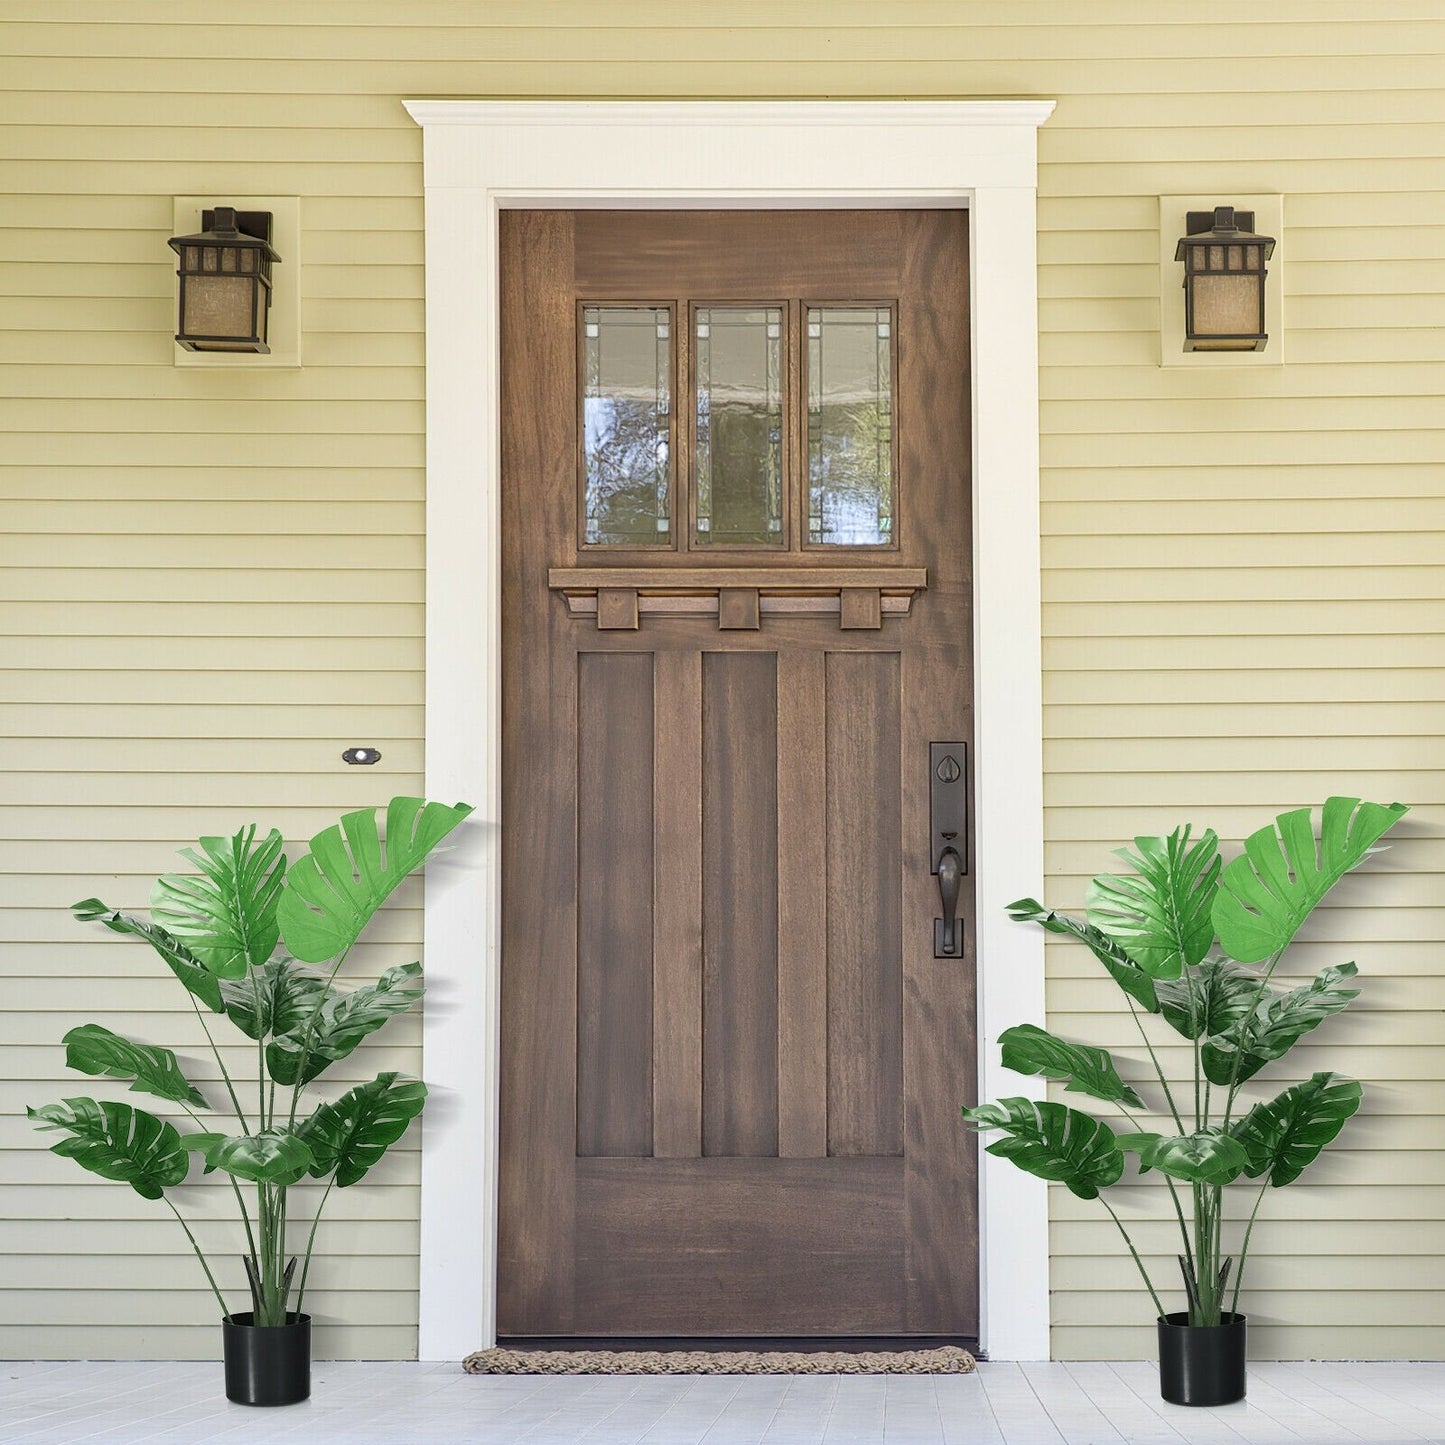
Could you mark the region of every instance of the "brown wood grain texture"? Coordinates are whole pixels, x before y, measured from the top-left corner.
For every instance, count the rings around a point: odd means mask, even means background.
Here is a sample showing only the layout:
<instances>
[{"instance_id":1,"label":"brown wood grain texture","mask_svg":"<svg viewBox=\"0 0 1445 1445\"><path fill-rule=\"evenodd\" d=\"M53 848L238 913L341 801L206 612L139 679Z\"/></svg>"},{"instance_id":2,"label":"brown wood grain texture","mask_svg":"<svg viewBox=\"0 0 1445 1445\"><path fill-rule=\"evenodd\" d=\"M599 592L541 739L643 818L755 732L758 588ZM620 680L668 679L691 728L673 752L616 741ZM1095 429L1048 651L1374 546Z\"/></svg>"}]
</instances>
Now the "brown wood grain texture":
<instances>
[{"instance_id":1,"label":"brown wood grain texture","mask_svg":"<svg viewBox=\"0 0 1445 1445\"><path fill-rule=\"evenodd\" d=\"M751 587L726 587L719 590L718 599L718 627L723 630L756 630L760 627L759 590Z\"/></svg>"},{"instance_id":2,"label":"brown wood grain texture","mask_svg":"<svg viewBox=\"0 0 1445 1445\"><path fill-rule=\"evenodd\" d=\"M927 568L864 561L847 565L830 564L815 553L788 558L773 556L766 565L755 565L741 559L724 568L695 560L682 571L676 566L628 565L549 568L548 585L556 590L591 591L608 587L628 587L642 592L717 589L721 587L748 587L768 591L836 592L843 588L873 588L892 595L916 592L927 586Z\"/></svg>"},{"instance_id":3,"label":"brown wood grain texture","mask_svg":"<svg viewBox=\"0 0 1445 1445\"><path fill-rule=\"evenodd\" d=\"M784 1157L821 1157L827 1155L827 1001L826 770L818 739L826 726L825 654L816 647L790 647L778 653L778 830L779 886L778 913L778 1153Z\"/></svg>"},{"instance_id":4,"label":"brown wood grain texture","mask_svg":"<svg viewBox=\"0 0 1445 1445\"><path fill-rule=\"evenodd\" d=\"M820 212L812 211L597 211L577 213L575 270L583 299L608 300L645 294L637 289L641 277L666 276L671 294L695 303L835 300L895 294L899 275L901 213L887 210Z\"/></svg>"},{"instance_id":5,"label":"brown wood grain texture","mask_svg":"<svg viewBox=\"0 0 1445 1445\"><path fill-rule=\"evenodd\" d=\"M974 865L971 857L962 892L966 957L961 961L933 959L932 921L941 911L928 845L928 743L937 739L973 742L971 627L972 583L967 541L971 533L970 447L966 409L957 405L968 386L967 219L960 215L915 213L905 217L907 263L901 292L899 394L909 413L899 419L901 477L912 484L909 525L928 541L931 587L915 604L923 644L903 652L904 860L904 1046L911 1083L905 1101L905 1235L908 1242L908 1329L927 1334L949 1327L947 1322L977 1317L977 1255L973 1246L952 1252L938 1243L947 1239L977 1241L975 1142L971 1132L960 1128L959 1109L970 1096L977 1073L974 1015Z\"/></svg>"},{"instance_id":6,"label":"brown wood grain texture","mask_svg":"<svg viewBox=\"0 0 1445 1445\"><path fill-rule=\"evenodd\" d=\"M703 1143L705 1156L774 1155L777 1151L777 711L775 654L708 652L703 657L703 803L704 875Z\"/></svg>"},{"instance_id":7,"label":"brown wood grain texture","mask_svg":"<svg viewBox=\"0 0 1445 1445\"><path fill-rule=\"evenodd\" d=\"M702 845L702 657L696 649L666 649L655 653L654 818L653 1011L653 1153L659 1157L697 1158L702 1154L702 940L703 918Z\"/></svg>"},{"instance_id":8,"label":"brown wood grain texture","mask_svg":"<svg viewBox=\"0 0 1445 1445\"><path fill-rule=\"evenodd\" d=\"M976 1331L976 1159L957 1115L975 1072L971 877L965 880L966 959L932 960L937 893L928 858L928 741L972 737L966 215L885 212L505 213L503 220L504 847L501 1330L516 1334L969 1334ZM673 547L589 550L578 567L577 315L580 302L662 297L673 307L677 374L689 374L688 307L766 300L787 306L788 394L802 416L801 313L806 304L896 302L897 546L886 551L805 546L805 437L796 426L787 435L789 551L688 551L687 396L676 399ZM654 600L758 589L758 626L722 629L716 616L644 611L650 587ZM635 592L639 615L597 597L598 626L570 617L562 593ZM840 598L835 615L767 611L773 600ZM872 618L873 599L911 593L912 615ZM578 1069L633 1081L602 1101ZM584 779L601 752L623 775ZM609 1015L601 980L633 1011Z\"/></svg>"},{"instance_id":9,"label":"brown wood grain texture","mask_svg":"<svg viewBox=\"0 0 1445 1445\"><path fill-rule=\"evenodd\" d=\"M881 592L878 588L846 587L840 592L840 627L850 630L876 630L882 627L882 609Z\"/></svg>"},{"instance_id":10,"label":"brown wood grain texture","mask_svg":"<svg viewBox=\"0 0 1445 1445\"><path fill-rule=\"evenodd\" d=\"M577 831L578 915L577 968L577 1152L578 1156L651 1155L653 1147L653 799L654 777L653 656L649 653L584 653L578 656Z\"/></svg>"},{"instance_id":11,"label":"brown wood grain texture","mask_svg":"<svg viewBox=\"0 0 1445 1445\"><path fill-rule=\"evenodd\" d=\"M826 668L827 927L828 1145L832 1156L902 1154L903 1047L901 1010L900 901L900 667L897 653L831 653Z\"/></svg>"},{"instance_id":12,"label":"brown wood grain texture","mask_svg":"<svg viewBox=\"0 0 1445 1445\"><path fill-rule=\"evenodd\" d=\"M638 594L635 588L617 587L600 587L597 592L596 626L601 630L637 630L639 626Z\"/></svg>"},{"instance_id":13,"label":"brown wood grain texture","mask_svg":"<svg viewBox=\"0 0 1445 1445\"><path fill-rule=\"evenodd\" d=\"M556 1244L573 1236L575 1127L576 785L576 669L570 639L576 628L544 591L546 567L557 562L554 538L574 532L572 473L565 459L560 474L548 473L550 458L573 456L575 366L572 334L571 219L566 213L504 212L501 231L501 336L509 363L502 371L503 690L502 863L504 898L502 933L498 1326L505 1334L572 1329L572 1254Z\"/></svg>"},{"instance_id":14,"label":"brown wood grain texture","mask_svg":"<svg viewBox=\"0 0 1445 1445\"><path fill-rule=\"evenodd\" d=\"M902 1167L897 1159L708 1159L696 1160L578 1161L578 1330L585 1333L740 1334L784 1335L818 1333L818 1319L828 1320L827 1334L873 1333L878 1316L900 1314L903 1290Z\"/></svg>"}]
</instances>

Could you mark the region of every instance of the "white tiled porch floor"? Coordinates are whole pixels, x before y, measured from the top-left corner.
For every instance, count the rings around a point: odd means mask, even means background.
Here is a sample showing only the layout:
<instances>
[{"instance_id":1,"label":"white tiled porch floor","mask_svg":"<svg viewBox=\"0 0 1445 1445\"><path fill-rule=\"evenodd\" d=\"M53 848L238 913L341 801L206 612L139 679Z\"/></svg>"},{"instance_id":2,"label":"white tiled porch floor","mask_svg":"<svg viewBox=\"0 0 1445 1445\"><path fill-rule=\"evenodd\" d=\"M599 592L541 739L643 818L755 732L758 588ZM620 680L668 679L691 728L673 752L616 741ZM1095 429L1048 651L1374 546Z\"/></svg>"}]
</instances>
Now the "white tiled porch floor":
<instances>
[{"instance_id":1,"label":"white tiled porch floor","mask_svg":"<svg viewBox=\"0 0 1445 1445\"><path fill-rule=\"evenodd\" d=\"M976 1375L925 1377L470 1377L455 1364L315 1364L312 1399L304 1405L264 1411L226 1404L217 1363L0 1364L0 1441L34 1445L149 1445L153 1442L303 1442L309 1445L555 1445L1032 1445L1271 1445L1277 1442L1348 1445L1358 1442L1445 1442L1445 1363L1253 1363L1247 1402L1208 1411L1168 1406L1159 1400L1154 1364L983 1364Z\"/></svg>"}]
</instances>

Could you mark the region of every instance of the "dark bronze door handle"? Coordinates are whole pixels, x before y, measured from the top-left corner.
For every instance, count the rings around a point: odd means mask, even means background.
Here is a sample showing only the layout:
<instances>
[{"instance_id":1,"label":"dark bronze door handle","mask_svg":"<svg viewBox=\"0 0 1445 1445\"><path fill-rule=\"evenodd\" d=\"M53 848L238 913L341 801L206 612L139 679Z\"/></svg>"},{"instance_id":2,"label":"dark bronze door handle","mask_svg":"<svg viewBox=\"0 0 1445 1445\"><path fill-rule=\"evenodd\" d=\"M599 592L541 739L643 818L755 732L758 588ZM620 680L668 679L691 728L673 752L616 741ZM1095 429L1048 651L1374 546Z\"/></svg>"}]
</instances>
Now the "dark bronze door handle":
<instances>
[{"instance_id":1,"label":"dark bronze door handle","mask_svg":"<svg viewBox=\"0 0 1445 1445\"><path fill-rule=\"evenodd\" d=\"M963 870L962 859L954 848L946 847L940 856L937 873L942 906L942 932L941 951L943 956L952 957L961 953L957 938L957 908Z\"/></svg>"}]
</instances>

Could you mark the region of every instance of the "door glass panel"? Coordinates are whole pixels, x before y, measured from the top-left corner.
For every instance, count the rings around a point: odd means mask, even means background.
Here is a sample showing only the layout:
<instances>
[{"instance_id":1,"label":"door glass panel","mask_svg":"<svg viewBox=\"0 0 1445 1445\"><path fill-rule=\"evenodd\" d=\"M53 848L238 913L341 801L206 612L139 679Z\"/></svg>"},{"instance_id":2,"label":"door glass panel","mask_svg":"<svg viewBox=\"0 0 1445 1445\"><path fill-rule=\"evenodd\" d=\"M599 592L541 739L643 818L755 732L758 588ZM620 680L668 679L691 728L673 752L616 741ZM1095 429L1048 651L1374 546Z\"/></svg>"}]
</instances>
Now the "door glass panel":
<instances>
[{"instance_id":1,"label":"door glass panel","mask_svg":"<svg viewBox=\"0 0 1445 1445\"><path fill-rule=\"evenodd\" d=\"M640 547L670 546L671 313L667 308L590 306L583 308L583 536L586 544Z\"/></svg>"},{"instance_id":2,"label":"door glass panel","mask_svg":"<svg viewBox=\"0 0 1445 1445\"><path fill-rule=\"evenodd\" d=\"M700 545L783 546L783 407L784 373L781 307L707 307L694 310L696 386L696 441L694 467L696 506L695 540Z\"/></svg>"},{"instance_id":3,"label":"door glass panel","mask_svg":"<svg viewBox=\"0 0 1445 1445\"><path fill-rule=\"evenodd\" d=\"M892 544L895 506L892 443L892 316L889 308L808 307L807 312L809 543L840 546L882 546Z\"/></svg>"}]
</instances>

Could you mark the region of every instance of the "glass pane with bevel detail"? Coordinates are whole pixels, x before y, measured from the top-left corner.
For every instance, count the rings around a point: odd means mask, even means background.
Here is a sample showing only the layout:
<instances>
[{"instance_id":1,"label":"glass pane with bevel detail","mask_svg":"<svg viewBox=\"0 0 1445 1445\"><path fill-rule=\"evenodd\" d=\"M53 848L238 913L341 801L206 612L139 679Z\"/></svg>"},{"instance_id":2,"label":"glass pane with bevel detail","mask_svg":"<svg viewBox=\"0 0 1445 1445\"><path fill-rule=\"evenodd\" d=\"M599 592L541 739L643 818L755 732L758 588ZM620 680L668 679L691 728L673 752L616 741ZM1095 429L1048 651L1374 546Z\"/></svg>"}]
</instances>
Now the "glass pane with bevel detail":
<instances>
[{"instance_id":1,"label":"glass pane with bevel detail","mask_svg":"<svg viewBox=\"0 0 1445 1445\"><path fill-rule=\"evenodd\" d=\"M808 307L807 315L809 543L842 546L884 546L894 541L892 318L888 308Z\"/></svg>"},{"instance_id":2,"label":"glass pane with bevel detail","mask_svg":"<svg viewBox=\"0 0 1445 1445\"><path fill-rule=\"evenodd\" d=\"M584 307L583 312L583 486L584 540L587 544L638 547L666 546L671 544L670 432L671 420L671 315L665 307Z\"/></svg>"},{"instance_id":3,"label":"glass pane with bevel detail","mask_svg":"<svg viewBox=\"0 0 1445 1445\"><path fill-rule=\"evenodd\" d=\"M782 546L784 539L783 405L784 365L782 310L776 307L708 307L695 309L696 442L694 464L696 507L695 540L700 545Z\"/></svg>"}]
</instances>

